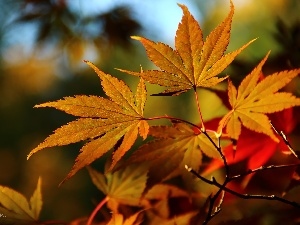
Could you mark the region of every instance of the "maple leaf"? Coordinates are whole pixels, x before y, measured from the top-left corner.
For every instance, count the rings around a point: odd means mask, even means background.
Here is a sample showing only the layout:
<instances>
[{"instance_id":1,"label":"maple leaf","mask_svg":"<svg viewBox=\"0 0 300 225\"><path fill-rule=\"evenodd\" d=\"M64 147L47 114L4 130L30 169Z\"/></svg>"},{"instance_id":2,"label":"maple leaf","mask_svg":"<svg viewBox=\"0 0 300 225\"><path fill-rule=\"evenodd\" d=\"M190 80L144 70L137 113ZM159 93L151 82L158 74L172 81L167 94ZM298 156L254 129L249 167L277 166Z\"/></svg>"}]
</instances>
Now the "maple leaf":
<instances>
[{"instance_id":1,"label":"maple leaf","mask_svg":"<svg viewBox=\"0 0 300 225\"><path fill-rule=\"evenodd\" d=\"M236 147L230 144L223 149L224 154L228 165L231 165L242 161L246 161L246 169L255 169L260 167L266 164L270 158L274 155L276 151L282 152L286 154L288 152L292 154L287 146L281 138L280 142L276 142L268 136L262 133L258 133L242 127L241 135L239 137ZM289 108L282 111L270 114L270 118L277 130L283 131L287 135L291 133L297 124L295 116L292 108ZM205 169L202 174L203 175L209 174L219 168L224 167L224 161L217 159L213 159ZM246 187L255 173L249 175L244 178L241 184L242 187ZM238 151L234 153L236 149Z\"/></svg>"},{"instance_id":2,"label":"maple leaf","mask_svg":"<svg viewBox=\"0 0 300 225\"><path fill-rule=\"evenodd\" d=\"M147 175L148 168L144 165L138 164L133 164L121 170L118 170L114 172L107 172L103 174L89 167L87 167L92 180L96 187L106 195L108 199L107 205L113 212L118 212L118 208L119 204L122 204L134 206L140 206L140 198L144 190L146 185Z\"/></svg>"},{"instance_id":3,"label":"maple leaf","mask_svg":"<svg viewBox=\"0 0 300 225\"><path fill-rule=\"evenodd\" d=\"M144 80L140 79L135 96L124 82L101 71L91 63L87 62L88 65L93 68L100 78L103 89L109 99L96 96L88 96L80 95L72 97L66 97L61 100L45 103L34 107L53 107L75 116L79 116L80 118L67 124L56 130L40 144L28 154L28 158L33 154L47 147L59 146L66 145L88 139L92 140L83 146L79 154L73 167L65 179L67 179L74 175L78 170L88 165L107 152L116 145L119 140L124 137L120 145L113 155L113 160L111 169L133 145L139 133L145 140L149 129L148 123L144 120L143 111L147 95Z\"/></svg>"},{"instance_id":4,"label":"maple leaf","mask_svg":"<svg viewBox=\"0 0 300 225\"><path fill-rule=\"evenodd\" d=\"M165 44L160 42L156 43L143 37L134 36L132 38L140 41L144 46L150 60L162 70L153 70L143 71L139 73L125 70L119 70L130 74L141 77L151 83L167 87L165 91L157 95L177 95L193 88L202 87L212 87L227 78L225 77L221 78L215 77L219 74L228 66L241 51L249 45L252 41L246 44L239 49L225 55L224 54L229 43L232 18L234 11L234 7L231 1L231 9L228 15L222 23L218 26L209 34L204 43L202 31L198 23L188 10L186 6L179 4L183 12L183 16L176 33L175 42L175 50Z\"/></svg>"},{"instance_id":5,"label":"maple leaf","mask_svg":"<svg viewBox=\"0 0 300 225\"><path fill-rule=\"evenodd\" d=\"M28 202L26 197L16 191L4 186L0 186L0 224L20 224L27 225L37 223L42 206L41 185L41 180L39 177L38 181L37 186L32 196Z\"/></svg>"},{"instance_id":6,"label":"maple leaf","mask_svg":"<svg viewBox=\"0 0 300 225\"><path fill-rule=\"evenodd\" d=\"M168 184L167 184L160 183L155 185L145 194L144 198L150 200L158 200L170 198L179 197L188 197L188 193L185 191L175 186Z\"/></svg>"},{"instance_id":7,"label":"maple leaf","mask_svg":"<svg viewBox=\"0 0 300 225\"><path fill-rule=\"evenodd\" d=\"M274 134L269 119L265 114L277 112L295 106L300 105L300 99L287 92L278 92L278 90L282 88L300 73L300 69L279 72L268 76L258 83L261 73L262 67L267 59L269 52L265 57L251 73L245 77L238 88L237 90L230 80L228 82L228 92L229 102L232 108L223 118L220 122L218 132L220 132L226 125L226 131L231 138L237 140L241 133L241 126L242 124L247 128L253 131L266 134L278 143L278 139Z\"/></svg>"},{"instance_id":8,"label":"maple leaf","mask_svg":"<svg viewBox=\"0 0 300 225\"><path fill-rule=\"evenodd\" d=\"M175 215L182 214L192 211L194 209L190 194L184 190L176 186L168 184L160 183L155 185L144 195L143 202L143 206L147 209L145 213L151 217L156 216L163 218L170 218ZM156 223L160 224L159 222Z\"/></svg>"},{"instance_id":9,"label":"maple leaf","mask_svg":"<svg viewBox=\"0 0 300 225\"><path fill-rule=\"evenodd\" d=\"M151 126L148 134L156 138L155 140L145 144L132 154L128 160L128 163L141 162L149 163L150 167L148 185L146 186L150 186L156 182L160 181L168 176L174 176L178 174L178 170L185 171L184 166L185 164L189 165L196 170L198 170L201 163L202 157L201 151L210 157L219 157L219 154L213 145L203 133L197 133L189 126L183 123L176 123L171 126ZM215 140L213 136L210 137Z\"/></svg>"},{"instance_id":10,"label":"maple leaf","mask_svg":"<svg viewBox=\"0 0 300 225\"><path fill-rule=\"evenodd\" d=\"M138 218L140 212L138 212L134 214L125 220L124 219L123 215L121 214L113 213L115 214L113 214L111 219L107 225L137 225L141 224L142 221L139 221Z\"/></svg>"}]
</instances>

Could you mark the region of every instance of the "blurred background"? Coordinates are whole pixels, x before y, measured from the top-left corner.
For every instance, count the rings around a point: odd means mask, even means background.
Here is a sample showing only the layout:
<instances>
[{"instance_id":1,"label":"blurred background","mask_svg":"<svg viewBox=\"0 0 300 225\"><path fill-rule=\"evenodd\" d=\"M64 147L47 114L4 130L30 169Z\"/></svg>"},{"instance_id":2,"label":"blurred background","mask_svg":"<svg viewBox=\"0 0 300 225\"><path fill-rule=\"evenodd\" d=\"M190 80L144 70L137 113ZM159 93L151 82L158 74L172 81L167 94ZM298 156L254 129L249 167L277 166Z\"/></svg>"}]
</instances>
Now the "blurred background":
<instances>
[{"instance_id":1,"label":"blurred background","mask_svg":"<svg viewBox=\"0 0 300 225\"><path fill-rule=\"evenodd\" d=\"M11 187L29 197L35 188L39 176L41 175L44 204L41 220L54 219L68 221L89 214L101 197L99 193L92 184L85 169L81 171L60 187L57 186L67 174L72 166L82 144L76 144L68 146L43 150L35 155L27 162L26 157L31 150L54 130L75 118L53 109L33 109L34 105L68 96L84 94L103 95L97 75L82 60L90 60L102 70L126 81L134 91L138 79L118 72L113 68L119 68L138 71L141 64L144 70L155 67L148 59L141 44L130 39L130 35L140 35L156 41L162 41L173 47L175 33L183 13L176 3L186 4L191 12L200 23L205 36L226 17L229 11L229 0L180 0L143 0L88 0L0 0L0 185ZM237 84L270 49L271 55L264 69L266 74L285 69L300 67L300 0L233 0L235 7L235 13L233 21L231 43L228 49L230 51L238 48L250 40L258 37L257 41L247 48L226 71ZM146 116L162 115L167 114L183 118L195 123L199 122L194 112L196 108L189 93L176 97L150 97L146 107ZM199 93L205 120L224 114L224 109L219 99L212 93L204 90ZM290 86L296 95L300 96L299 81ZM148 86L149 93L157 93L160 87Z\"/></svg>"}]
</instances>

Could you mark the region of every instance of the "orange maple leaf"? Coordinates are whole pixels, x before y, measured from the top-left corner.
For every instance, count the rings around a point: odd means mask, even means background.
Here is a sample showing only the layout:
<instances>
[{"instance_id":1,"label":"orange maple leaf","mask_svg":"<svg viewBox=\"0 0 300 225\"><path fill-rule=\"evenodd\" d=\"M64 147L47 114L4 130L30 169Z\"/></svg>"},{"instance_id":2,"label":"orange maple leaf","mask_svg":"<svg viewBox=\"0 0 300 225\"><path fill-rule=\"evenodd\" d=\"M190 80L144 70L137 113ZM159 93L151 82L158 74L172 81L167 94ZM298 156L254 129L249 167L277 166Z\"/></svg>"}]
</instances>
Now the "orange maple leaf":
<instances>
[{"instance_id":1,"label":"orange maple leaf","mask_svg":"<svg viewBox=\"0 0 300 225\"><path fill-rule=\"evenodd\" d=\"M278 138L275 136L268 118L265 114L277 112L292 107L300 105L300 99L287 92L277 92L282 88L300 73L300 69L279 72L268 76L260 82L258 82L261 74L261 70L269 54L269 52L266 56L250 74L243 79L238 89L237 90L230 80L228 83L228 92L229 102L232 108L223 118L220 122L218 130L219 134L226 125L226 131L231 138L237 140L241 133L241 126L242 124L247 128L253 131L266 134L271 137L274 141L279 142Z\"/></svg>"},{"instance_id":2,"label":"orange maple leaf","mask_svg":"<svg viewBox=\"0 0 300 225\"><path fill-rule=\"evenodd\" d=\"M128 160L128 163L143 162L150 164L148 184L148 187L163 179L170 178L182 173L182 171L187 172L183 167L187 164L196 170L198 170L202 162L202 152L210 157L214 158L221 157L214 146L206 136L202 133L196 132L189 126L183 123L175 123L171 126L151 126L149 130L149 135L155 138L154 140L141 146L138 150L133 153ZM212 134L211 138L216 142L216 138Z\"/></svg>"},{"instance_id":3,"label":"orange maple leaf","mask_svg":"<svg viewBox=\"0 0 300 225\"><path fill-rule=\"evenodd\" d=\"M231 9L225 20L210 33L204 42L202 31L198 23L188 10L186 6L179 4L183 11L183 16L181 22L178 27L175 38L175 50L163 43L157 43L142 37L134 36L132 38L140 41L144 46L150 60L162 70L151 70L138 72L119 70L130 74L141 77L151 83L167 87L165 91L157 95L177 95L193 88L202 87L212 87L227 78L225 77L221 78L215 77L219 74L228 66L241 51L254 41L253 40L243 46L239 49L225 55L224 54L229 43L232 18L234 11L234 7L231 1Z\"/></svg>"},{"instance_id":4,"label":"orange maple leaf","mask_svg":"<svg viewBox=\"0 0 300 225\"><path fill-rule=\"evenodd\" d=\"M33 154L47 147L59 146L66 145L84 140L92 139L83 146L79 154L73 167L65 179L67 179L74 175L80 169L88 165L107 152L116 145L119 140L124 137L120 145L113 155L112 168L133 145L137 137L138 133L145 139L147 137L149 126L143 116L143 111L147 95L144 80L140 79L135 96L124 82L101 71L91 63L87 62L88 65L92 67L101 79L101 84L105 92L109 99L96 96L88 96L80 95L72 97L66 97L61 100L45 103L34 107L53 107L75 116L79 116L80 118L67 124L58 129L28 154L28 158Z\"/></svg>"}]
</instances>

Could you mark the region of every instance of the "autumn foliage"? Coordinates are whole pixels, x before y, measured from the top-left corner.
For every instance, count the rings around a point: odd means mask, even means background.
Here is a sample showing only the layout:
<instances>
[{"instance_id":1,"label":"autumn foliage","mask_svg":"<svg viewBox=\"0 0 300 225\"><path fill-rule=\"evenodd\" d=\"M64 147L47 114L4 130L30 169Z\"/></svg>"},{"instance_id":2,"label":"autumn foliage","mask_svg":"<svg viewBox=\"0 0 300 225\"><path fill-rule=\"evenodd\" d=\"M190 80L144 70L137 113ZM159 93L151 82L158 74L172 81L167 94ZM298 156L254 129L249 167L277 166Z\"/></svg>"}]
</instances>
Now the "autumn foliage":
<instances>
[{"instance_id":1,"label":"autumn foliage","mask_svg":"<svg viewBox=\"0 0 300 225\"><path fill-rule=\"evenodd\" d=\"M231 2L229 15L205 39L199 24L191 14L186 6L179 4L183 12L175 37L175 49L161 42L154 42L143 37L133 36L132 38L140 42L146 50L149 59L158 67L154 70L131 71L118 69L123 72L138 77L139 81L135 91L131 90L125 82L103 72L90 62L85 61L97 74L106 97L79 95L37 105L35 107L53 107L78 118L59 128L29 153L28 159L34 154L46 148L85 141L73 166L62 183L71 178L81 169L87 168L93 183L106 196L86 218L81 218L64 224L77 225L82 224L93 225L108 224L113 225L162 224L253 224L267 214L281 212L286 213L290 225L300 221L300 186L294 184L299 178L297 171L300 164L297 151L293 149L288 137L296 125L295 110L300 104L300 98L285 90L285 86L300 74L300 69L282 71L271 74L264 74L262 70L270 51L236 88L229 76L220 75L233 61L239 54L255 40L250 41L235 51L225 53L229 43L234 7ZM20 194L6 187L0 187L0 212L7 217L1 219L16 224L30 222L37 224L48 224L38 219L42 204L39 179L37 188L29 202ZM144 116L144 109L148 97L157 96L176 96L189 91L193 92L199 116L199 123L195 124L187 120L166 115L156 116ZM229 110L223 117L207 121L203 120L200 105L201 97L196 90L205 88L217 94ZM271 181L273 193L265 191L248 193L249 187L254 186L264 174L277 177ZM96 171L89 165L103 156L107 159L104 171ZM147 94L146 82L164 87L165 91L151 95ZM168 120L170 125L150 125L153 120ZM101 217L101 210L107 210L111 212L110 218ZM277 189L275 180L284 177L282 185ZM143 142L137 149L133 147L139 138ZM257 212L266 206L269 208L263 212ZM256 208L255 204L260 201L264 203ZM221 83L226 90L217 89ZM242 204L248 205L243 209L239 209ZM255 190L260 191L259 186Z\"/></svg>"}]
</instances>

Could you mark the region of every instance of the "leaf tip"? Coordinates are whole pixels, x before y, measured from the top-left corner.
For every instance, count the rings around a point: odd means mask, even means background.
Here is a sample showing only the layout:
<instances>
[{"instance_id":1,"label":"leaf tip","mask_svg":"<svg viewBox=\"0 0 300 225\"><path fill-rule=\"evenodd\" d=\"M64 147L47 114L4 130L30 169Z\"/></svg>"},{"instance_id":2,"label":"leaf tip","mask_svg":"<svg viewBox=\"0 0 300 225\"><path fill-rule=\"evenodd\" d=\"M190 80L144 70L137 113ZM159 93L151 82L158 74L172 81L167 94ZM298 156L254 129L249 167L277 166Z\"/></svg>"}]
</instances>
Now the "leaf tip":
<instances>
[{"instance_id":1,"label":"leaf tip","mask_svg":"<svg viewBox=\"0 0 300 225\"><path fill-rule=\"evenodd\" d=\"M177 4L182 10L187 9L186 5L178 3Z\"/></svg>"},{"instance_id":2,"label":"leaf tip","mask_svg":"<svg viewBox=\"0 0 300 225\"><path fill-rule=\"evenodd\" d=\"M136 40L140 40L143 39L139 36L131 36L132 39Z\"/></svg>"},{"instance_id":3,"label":"leaf tip","mask_svg":"<svg viewBox=\"0 0 300 225\"><path fill-rule=\"evenodd\" d=\"M72 171L70 172L69 173L58 185L58 187L60 187L68 180L74 175L74 174L75 173L71 174Z\"/></svg>"},{"instance_id":4,"label":"leaf tip","mask_svg":"<svg viewBox=\"0 0 300 225\"><path fill-rule=\"evenodd\" d=\"M32 155L34 153L30 152L27 156L27 158L25 159L29 160L29 159Z\"/></svg>"},{"instance_id":5,"label":"leaf tip","mask_svg":"<svg viewBox=\"0 0 300 225\"><path fill-rule=\"evenodd\" d=\"M232 0L230 0L230 6L231 10L234 10L234 5Z\"/></svg>"}]
</instances>

